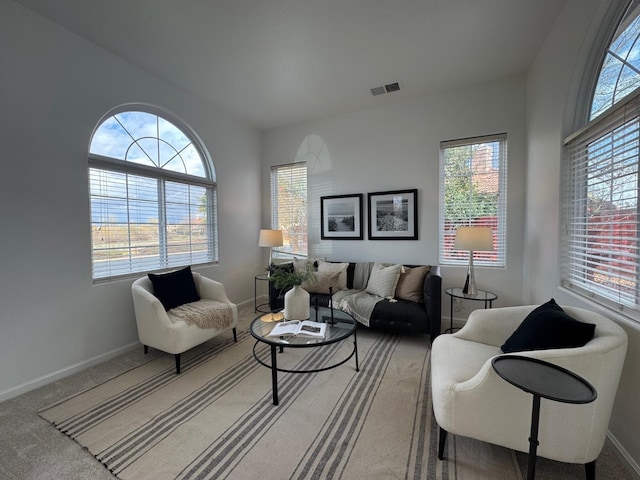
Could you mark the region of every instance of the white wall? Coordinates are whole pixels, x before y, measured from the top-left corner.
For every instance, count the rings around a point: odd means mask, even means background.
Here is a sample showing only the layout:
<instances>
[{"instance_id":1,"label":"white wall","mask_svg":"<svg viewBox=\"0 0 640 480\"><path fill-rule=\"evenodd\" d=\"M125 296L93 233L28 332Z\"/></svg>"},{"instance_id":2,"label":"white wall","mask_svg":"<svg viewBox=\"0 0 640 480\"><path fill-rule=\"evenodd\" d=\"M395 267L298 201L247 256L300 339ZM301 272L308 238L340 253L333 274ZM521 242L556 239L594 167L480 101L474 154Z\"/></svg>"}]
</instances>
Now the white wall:
<instances>
[{"instance_id":1,"label":"white wall","mask_svg":"<svg viewBox=\"0 0 640 480\"><path fill-rule=\"evenodd\" d=\"M104 113L114 106L129 102L146 102L170 111L191 126L200 136L214 159L219 187L220 264L196 270L225 283L229 297L237 303L253 299L253 276L262 260L256 237L260 226L261 178L259 134L218 107L178 89L117 58L9 0L0 0L0 366L0 398L11 396L138 341L128 280L93 285L91 275L87 156L88 144L93 128Z\"/></svg>"},{"instance_id":2,"label":"white wall","mask_svg":"<svg viewBox=\"0 0 640 480\"><path fill-rule=\"evenodd\" d=\"M610 434L636 470L640 461L640 417L638 413L638 399L640 395L640 333L638 325L571 294L559 287L560 187L561 146L564 137L568 134L576 104L584 99L585 92L580 89L592 49L597 48L598 34L605 25L609 7L619 5L623 2L588 0L569 0L527 76L527 110L528 168L524 284L524 302L538 304L554 297L560 303L596 310L618 321L629 334L629 348L610 427Z\"/></svg>"},{"instance_id":3,"label":"white wall","mask_svg":"<svg viewBox=\"0 0 640 480\"><path fill-rule=\"evenodd\" d=\"M269 224L269 169L273 165L306 160L309 166L309 233L310 255L332 260L396 262L438 264L439 141L504 132L508 134L508 185L507 269L476 268L477 287L495 291L500 297L494 306L519 304L522 296L522 264L523 252L525 169L524 118L525 85L523 78L510 78L505 80L450 93L393 104L314 122L270 131L263 134L263 156L264 226ZM419 241L371 241L366 239L366 219L364 224L365 240L320 240L320 196L361 193L370 192L418 188L419 210ZM444 288L464 285L466 267L442 267ZM464 318L476 305L464 301L465 311L456 313ZM448 319L449 304L447 296L443 301L444 319Z\"/></svg>"}]
</instances>

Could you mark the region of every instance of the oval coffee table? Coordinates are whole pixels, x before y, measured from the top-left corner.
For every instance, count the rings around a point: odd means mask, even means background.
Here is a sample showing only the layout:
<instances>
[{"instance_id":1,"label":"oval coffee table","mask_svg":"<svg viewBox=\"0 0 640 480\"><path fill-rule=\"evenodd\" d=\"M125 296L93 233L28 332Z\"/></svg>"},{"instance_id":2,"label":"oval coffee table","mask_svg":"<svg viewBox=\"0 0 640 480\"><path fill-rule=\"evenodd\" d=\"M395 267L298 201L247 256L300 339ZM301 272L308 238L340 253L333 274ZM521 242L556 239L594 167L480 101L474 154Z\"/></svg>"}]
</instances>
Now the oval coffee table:
<instances>
[{"instance_id":1,"label":"oval coffee table","mask_svg":"<svg viewBox=\"0 0 640 480\"><path fill-rule=\"evenodd\" d=\"M273 405L279 405L277 378L277 372L296 373L313 373L332 369L344 364L355 355L356 371L359 371L357 348L357 323L353 317L343 311L323 307L311 308L309 320L326 323L327 327L324 338L318 339L300 336L273 337L268 335L277 323L272 321L264 321L263 317L267 319L272 314L262 315L253 320L250 326L250 333L256 340L253 349L253 355L257 362L271 369L272 377ZM281 369L277 365L277 349L283 352L284 348L318 348L345 340L353 336L353 349L347 357L322 368L306 370ZM271 365L260 359L256 352L256 347L261 343L269 345L271 353Z\"/></svg>"}]
</instances>

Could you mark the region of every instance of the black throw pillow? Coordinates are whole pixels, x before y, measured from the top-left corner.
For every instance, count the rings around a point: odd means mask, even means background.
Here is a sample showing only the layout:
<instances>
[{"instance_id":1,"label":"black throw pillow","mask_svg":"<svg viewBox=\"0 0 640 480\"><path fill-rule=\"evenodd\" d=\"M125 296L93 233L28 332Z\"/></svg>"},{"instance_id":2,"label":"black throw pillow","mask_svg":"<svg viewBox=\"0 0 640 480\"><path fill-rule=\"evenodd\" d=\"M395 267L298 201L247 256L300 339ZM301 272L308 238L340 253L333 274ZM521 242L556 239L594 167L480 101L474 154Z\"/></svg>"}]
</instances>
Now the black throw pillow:
<instances>
[{"instance_id":1,"label":"black throw pillow","mask_svg":"<svg viewBox=\"0 0 640 480\"><path fill-rule=\"evenodd\" d=\"M148 276L152 283L154 295L159 299L164 307L167 311L183 304L193 302L200 300L192 274L189 266L182 269L163 274L155 274L149 273Z\"/></svg>"},{"instance_id":2,"label":"black throw pillow","mask_svg":"<svg viewBox=\"0 0 640 480\"><path fill-rule=\"evenodd\" d=\"M594 338L595 324L580 322L569 316L552 298L550 301L538 307L531 312L509 338L501 348L504 353L509 353L521 351L581 347Z\"/></svg>"}]
</instances>

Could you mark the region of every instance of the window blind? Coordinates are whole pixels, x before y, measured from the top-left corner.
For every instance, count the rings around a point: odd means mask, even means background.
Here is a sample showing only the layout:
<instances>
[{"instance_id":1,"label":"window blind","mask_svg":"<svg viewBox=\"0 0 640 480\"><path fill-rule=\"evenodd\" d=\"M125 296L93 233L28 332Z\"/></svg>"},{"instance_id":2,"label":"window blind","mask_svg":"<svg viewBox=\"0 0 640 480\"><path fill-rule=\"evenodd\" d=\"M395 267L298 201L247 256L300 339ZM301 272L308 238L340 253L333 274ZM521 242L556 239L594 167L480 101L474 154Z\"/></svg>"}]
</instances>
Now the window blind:
<instances>
[{"instance_id":1,"label":"window blind","mask_svg":"<svg viewBox=\"0 0 640 480\"><path fill-rule=\"evenodd\" d=\"M474 252L474 264L479 265L502 267L506 266L506 205L507 141L506 133L487 136L440 142L440 238L439 255L441 264L460 265L467 265L469 252L453 249L457 228L461 226L484 226L493 228L494 252Z\"/></svg>"},{"instance_id":2,"label":"window blind","mask_svg":"<svg viewBox=\"0 0 640 480\"><path fill-rule=\"evenodd\" d=\"M93 279L111 278L138 272L144 272L180 266L207 263L217 259L217 233L214 218L216 210L216 192L213 186L194 185L129 173L90 167L89 174L91 210L92 258Z\"/></svg>"},{"instance_id":3,"label":"window blind","mask_svg":"<svg viewBox=\"0 0 640 480\"><path fill-rule=\"evenodd\" d=\"M271 229L283 230L283 237L284 245L274 249L274 255L279 256L297 255L304 256L308 255L307 244L307 167L305 162L273 166L271 170Z\"/></svg>"},{"instance_id":4,"label":"window blind","mask_svg":"<svg viewBox=\"0 0 640 480\"><path fill-rule=\"evenodd\" d=\"M638 173L640 129L640 101L637 93L566 139L564 152L562 213L561 276L562 285L579 293L637 318L640 311L638 300L638 267L639 263L638 246Z\"/></svg>"}]
</instances>

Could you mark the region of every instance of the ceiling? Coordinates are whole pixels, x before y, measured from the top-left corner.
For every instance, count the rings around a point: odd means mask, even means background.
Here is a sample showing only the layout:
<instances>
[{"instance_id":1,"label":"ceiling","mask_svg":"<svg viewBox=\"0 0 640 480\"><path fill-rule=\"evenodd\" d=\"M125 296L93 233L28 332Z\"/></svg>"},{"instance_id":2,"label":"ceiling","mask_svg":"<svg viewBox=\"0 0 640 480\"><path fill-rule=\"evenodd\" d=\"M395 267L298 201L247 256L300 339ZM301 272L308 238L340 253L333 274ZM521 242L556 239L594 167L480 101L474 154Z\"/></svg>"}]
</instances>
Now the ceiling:
<instances>
[{"instance_id":1,"label":"ceiling","mask_svg":"<svg viewBox=\"0 0 640 480\"><path fill-rule=\"evenodd\" d=\"M259 129L268 129L363 109L525 73L564 5L564 0L184 0L15 0L107 50L188 91L211 100ZM373 97L369 89L393 82L400 82L401 91Z\"/></svg>"}]
</instances>

